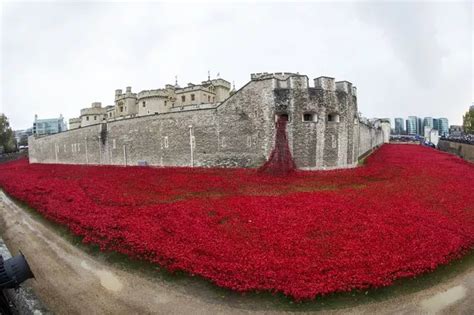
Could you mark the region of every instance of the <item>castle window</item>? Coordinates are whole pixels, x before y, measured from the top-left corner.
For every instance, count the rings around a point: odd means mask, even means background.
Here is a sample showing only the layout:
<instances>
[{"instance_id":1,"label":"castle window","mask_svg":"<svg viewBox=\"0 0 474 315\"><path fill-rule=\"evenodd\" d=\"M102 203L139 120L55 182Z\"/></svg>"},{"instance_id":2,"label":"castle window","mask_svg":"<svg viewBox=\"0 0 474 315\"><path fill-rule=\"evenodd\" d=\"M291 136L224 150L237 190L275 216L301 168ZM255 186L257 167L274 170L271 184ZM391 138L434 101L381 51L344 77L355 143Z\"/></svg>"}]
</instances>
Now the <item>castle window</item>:
<instances>
[{"instance_id":1,"label":"castle window","mask_svg":"<svg viewBox=\"0 0 474 315\"><path fill-rule=\"evenodd\" d=\"M317 120L317 115L313 113L304 113L303 116L303 121L306 122L316 122Z\"/></svg>"},{"instance_id":2,"label":"castle window","mask_svg":"<svg viewBox=\"0 0 474 315\"><path fill-rule=\"evenodd\" d=\"M195 99L195 94L191 94L191 100L194 101Z\"/></svg>"},{"instance_id":3,"label":"castle window","mask_svg":"<svg viewBox=\"0 0 474 315\"><path fill-rule=\"evenodd\" d=\"M123 107L121 105L120 110L120 112L123 112Z\"/></svg>"},{"instance_id":4,"label":"castle window","mask_svg":"<svg viewBox=\"0 0 474 315\"><path fill-rule=\"evenodd\" d=\"M164 104L166 107L167 105L167 101L165 99Z\"/></svg>"},{"instance_id":5,"label":"castle window","mask_svg":"<svg viewBox=\"0 0 474 315\"><path fill-rule=\"evenodd\" d=\"M182 98L181 99L183 103L185 102L186 98L184 95L180 97Z\"/></svg>"},{"instance_id":6,"label":"castle window","mask_svg":"<svg viewBox=\"0 0 474 315\"><path fill-rule=\"evenodd\" d=\"M340 121L340 116L336 113L330 113L332 114L328 114L327 119L328 122L334 122L339 123Z\"/></svg>"},{"instance_id":7,"label":"castle window","mask_svg":"<svg viewBox=\"0 0 474 315\"><path fill-rule=\"evenodd\" d=\"M89 116L86 116L86 120L89 121Z\"/></svg>"},{"instance_id":8,"label":"castle window","mask_svg":"<svg viewBox=\"0 0 474 315\"><path fill-rule=\"evenodd\" d=\"M210 104L210 96L208 96L208 101Z\"/></svg>"},{"instance_id":9,"label":"castle window","mask_svg":"<svg viewBox=\"0 0 474 315\"><path fill-rule=\"evenodd\" d=\"M97 116L94 116L94 120L97 120Z\"/></svg>"},{"instance_id":10,"label":"castle window","mask_svg":"<svg viewBox=\"0 0 474 315\"><path fill-rule=\"evenodd\" d=\"M142 103L143 108L144 107L146 106L146 102L144 100Z\"/></svg>"},{"instance_id":11,"label":"castle window","mask_svg":"<svg viewBox=\"0 0 474 315\"><path fill-rule=\"evenodd\" d=\"M213 97L212 100L212 102L215 102L215 97Z\"/></svg>"}]
</instances>

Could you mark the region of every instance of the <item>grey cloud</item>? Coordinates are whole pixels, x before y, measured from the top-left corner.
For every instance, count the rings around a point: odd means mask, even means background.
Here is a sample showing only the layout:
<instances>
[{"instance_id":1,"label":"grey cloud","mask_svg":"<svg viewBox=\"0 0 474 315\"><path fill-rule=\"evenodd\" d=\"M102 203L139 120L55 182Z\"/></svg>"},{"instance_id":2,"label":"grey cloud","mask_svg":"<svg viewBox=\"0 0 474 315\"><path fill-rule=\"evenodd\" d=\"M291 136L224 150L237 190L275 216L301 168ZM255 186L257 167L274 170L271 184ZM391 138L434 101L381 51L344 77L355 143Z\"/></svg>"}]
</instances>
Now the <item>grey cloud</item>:
<instances>
[{"instance_id":1,"label":"grey cloud","mask_svg":"<svg viewBox=\"0 0 474 315\"><path fill-rule=\"evenodd\" d=\"M408 3L380 2L378 3L368 3L359 5L358 10L364 21L368 22L373 27L379 28L388 39L394 52L399 59L405 64L407 73L410 73L414 80L420 85L428 88L433 87L434 79L440 75L442 58L446 54L446 50L440 45L437 39L437 32L431 5L428 3Z\"/></svg>"},{"instance_id":2,"label":"grey cloud","mask_svg":"<svg viewBox=\"0 0 474 315\"><path fill-rule=\"evenodd\" d=\"M472 17L466 14L467 3L441 4L391 4L305 3L235 4L91 3L12 3L2 4L2 39L1 108L10 118L14 129L26 128L31 125L35 112L41 117L63 115L68 118L77 116L80 109L95 101L112 104L114 89L131 85L134 91L157 88L173 81L176 74L181 84L204 80L209 69L214 77L217 73L240 86L248 82L250 72L297 71L313 77L327 75L352 82L359 87L359 109L367 116L389 117L414 115L446 116L454 123L459 123L462 113L471 101L472 63L471 37Z\"/></svg>"}]
</instances>

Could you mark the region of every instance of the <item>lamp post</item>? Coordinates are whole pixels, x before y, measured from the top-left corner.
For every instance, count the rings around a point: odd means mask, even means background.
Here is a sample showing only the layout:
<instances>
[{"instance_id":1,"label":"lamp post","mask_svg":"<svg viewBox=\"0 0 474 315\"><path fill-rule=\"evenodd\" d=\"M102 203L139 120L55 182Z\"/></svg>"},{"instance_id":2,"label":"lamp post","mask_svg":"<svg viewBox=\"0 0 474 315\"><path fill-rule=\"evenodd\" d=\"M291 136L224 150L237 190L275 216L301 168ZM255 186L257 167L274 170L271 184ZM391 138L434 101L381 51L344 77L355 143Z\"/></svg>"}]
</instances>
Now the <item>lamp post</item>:
<instances>
[{"instance_id":1,"label":"lamp post","mask_svg":"<svg viewBox=\"0 0 474 315\"><path fill-rule=\"evenodd\" d=\"M101 158L102 160L101 155L101 143L100 145L101 139L101 135L98 136L98 140L99 148L98 146L99 152L99 165L101 165Z\"/></svg>"},{"instance_id":2,"label":"lamp post","mask_svg":"<svg viewBox=\"0 0 474 315\"><path fill-rule=\"evenodd\" d=\"M194 154L193 137L192 130L193 126L191 125L187 126L189 127L190 147L190 166L193 167L194 167Z\"/></svg>"},{"instance_id":3,"label":"lamp post","mask_svg":"<svg viewBox=\"0 0 474 315\"><path fill-rule=\"evenodd\" d=\"M85 152L86 164L88 164L88 156L87 141L87 135L85 138Z\"/></svg>"}]
</instances>

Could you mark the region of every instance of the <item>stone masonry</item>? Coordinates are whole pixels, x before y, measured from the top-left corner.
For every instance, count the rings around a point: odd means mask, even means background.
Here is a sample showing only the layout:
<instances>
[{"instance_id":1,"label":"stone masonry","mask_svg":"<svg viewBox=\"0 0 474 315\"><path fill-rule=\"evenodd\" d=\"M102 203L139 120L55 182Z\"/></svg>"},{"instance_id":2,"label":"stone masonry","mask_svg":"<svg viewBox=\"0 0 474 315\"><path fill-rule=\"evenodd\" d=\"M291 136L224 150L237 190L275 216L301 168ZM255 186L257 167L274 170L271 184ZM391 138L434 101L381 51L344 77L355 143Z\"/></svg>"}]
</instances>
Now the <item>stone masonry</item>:
<instances>
[{"instance_id":1,"label":"stone masonry","mask_svg":"<svg viewBox=\"0 0 474 315\"><path fill-rule=\"evenodd\" d=\"M96 124L45 137L29 137L30 163L48 163L126 165L146 164L160 166L223 167L258 167L266 161L273 147L275 132L275 120L281 115L288 117L287 132L290 146L296 165L300 169L327 169L351 167L355 166L360 156L383 143L386 138L385 131L391 129L369 123L362 123L358 114L356 88L348 81L335 82L334 78L322 77L314 79L314 85L310 86L308 76L292 73L262 73L251 75L251 81L219 103L213 104L186 106L167 112L110 121L103 121Z\"/></svg>"}]
</instances>

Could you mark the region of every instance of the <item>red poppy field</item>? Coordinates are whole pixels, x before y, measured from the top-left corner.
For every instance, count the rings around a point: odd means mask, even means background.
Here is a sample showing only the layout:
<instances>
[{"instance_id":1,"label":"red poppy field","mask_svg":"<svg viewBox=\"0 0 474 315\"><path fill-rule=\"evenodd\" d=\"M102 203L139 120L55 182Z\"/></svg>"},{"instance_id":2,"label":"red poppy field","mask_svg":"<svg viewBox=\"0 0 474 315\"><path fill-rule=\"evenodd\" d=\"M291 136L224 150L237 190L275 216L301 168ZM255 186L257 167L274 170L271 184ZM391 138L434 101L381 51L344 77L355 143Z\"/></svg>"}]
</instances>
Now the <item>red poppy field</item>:
<instances>
[{"instance_id":1,"label":"red poppy field","mask_svg":"<svg viewBox=\"0 0 474 315\"><path fill-rule=\"evenodd\" d=\"M281 292L298 300L309 299L329 293L391 285L395 279L415 276L432 270L470 251L474 245L474 165L448 154L416 145L385 145L366 159L366 165L353 169L321 172L296 172L286 176L274 176L247 169L202 169L29 164L25 159L0 165L0 187L11 196L26 203L52 221L66 226L86 243L98 244L102 250L115 251L158 264L171 271L181 270L205 278L220 286L239 291L262 291Z\"/></svg>"}]
</instances>

